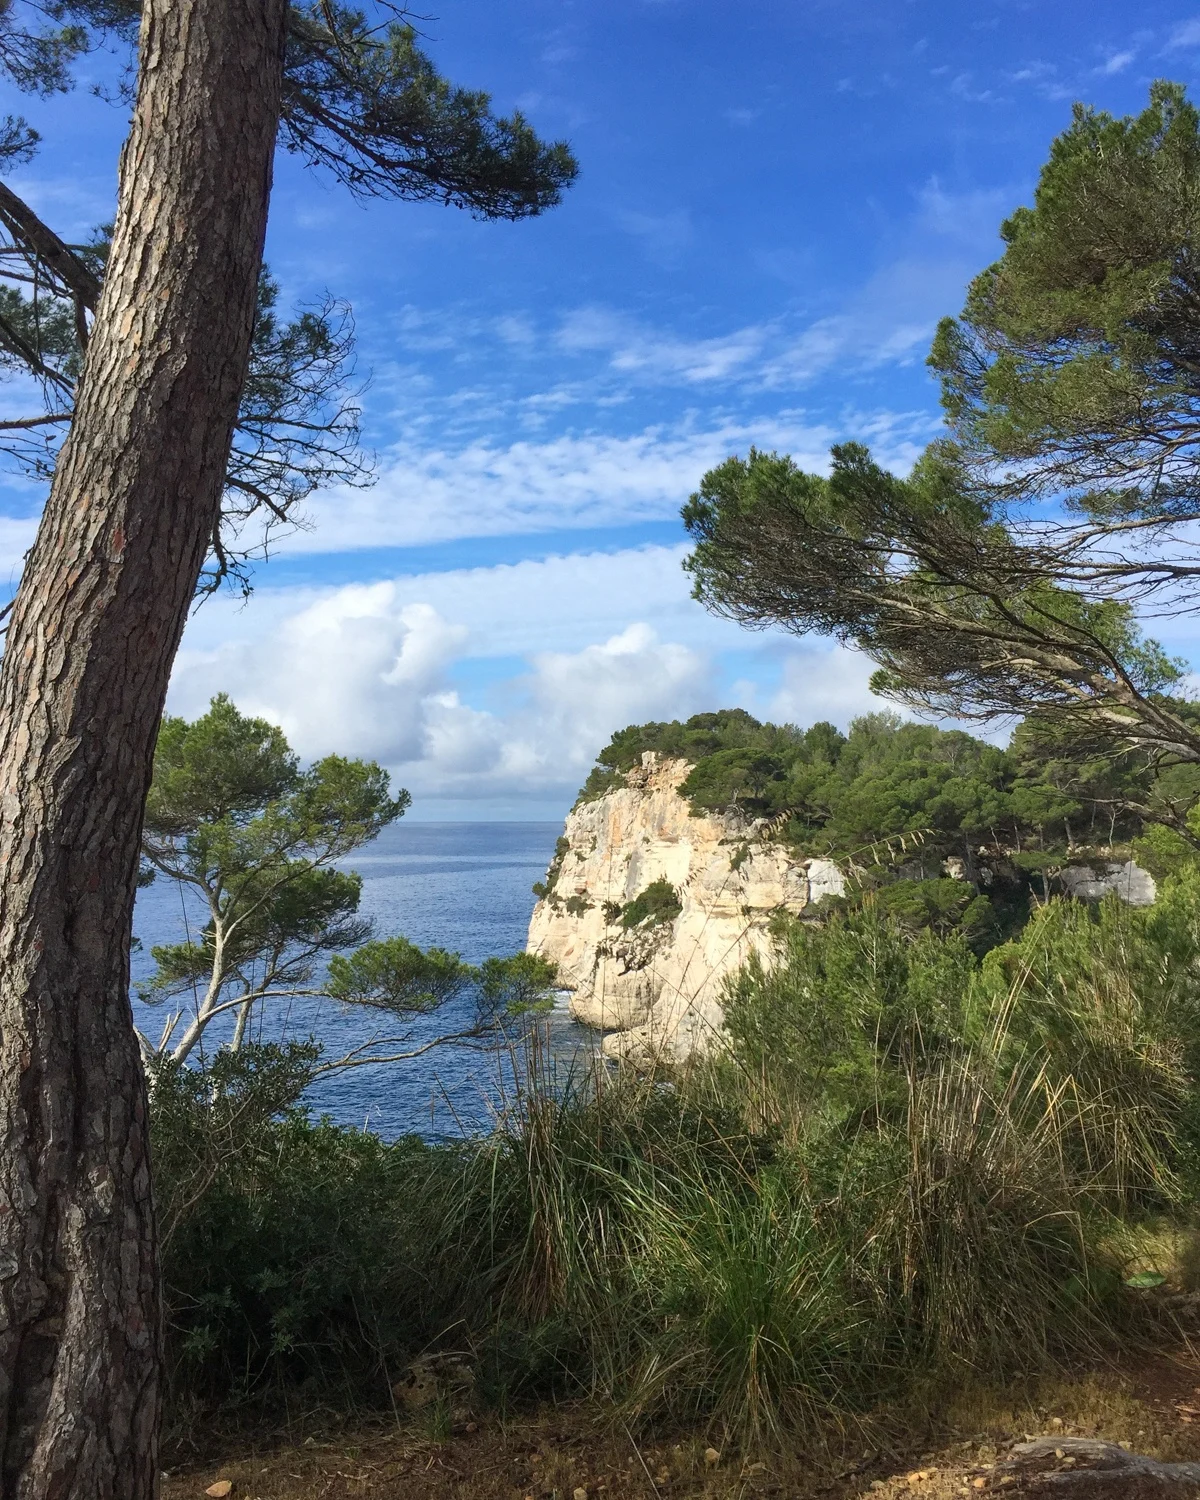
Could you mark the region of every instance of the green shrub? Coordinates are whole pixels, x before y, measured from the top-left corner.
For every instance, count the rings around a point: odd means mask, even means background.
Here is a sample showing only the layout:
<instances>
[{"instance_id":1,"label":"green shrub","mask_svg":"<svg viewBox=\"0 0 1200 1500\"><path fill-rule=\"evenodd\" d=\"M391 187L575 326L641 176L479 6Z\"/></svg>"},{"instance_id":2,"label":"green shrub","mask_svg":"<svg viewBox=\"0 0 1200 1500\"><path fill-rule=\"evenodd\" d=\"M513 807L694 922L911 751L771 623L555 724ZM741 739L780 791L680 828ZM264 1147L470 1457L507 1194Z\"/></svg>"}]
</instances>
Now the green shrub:
<instances>
[{"instance_id":1,"label":"green shrub","mask_svg":"<svg viewBox=\"0 0 1200 1500\"><path fill-rule=\"evenodd\" d=\"M569 839L561 835L556 841L555 850L544 881L535 882L532 887L533 894L540 900L552 896L566 856L570 849Z\"/></svg>"},{"instance_id":2,"label":"green shrub","mask_svg":"<svg viewBox=\"0 0 1200 1500\"><path fill-rule=\"evenodd\" d=\"M368 1132L310 1120L296 1102L318 1058L318 1049L308 1045L220 1051L210 1069L165 1067L153 1081L152 1125L162 1242L171 1386L177 1400L189 1394L235 1402L248 1394L301 1383L345 1397L386 1402L389 1380L439 1327L439 1280L423 1242L422 1202L442 1174L458 1169L453 1154L410 1137L390 1146Z\"/></svg>"},{"instance_id":3,"label":"green shrub","mask_svg":"<svg viewBox=\"0 0 1200 1500\"><path fill-rule=\"evenodd\" d=\"M776 967L752 964L729 984L728 1046L666 1076L552 1071L536 1034L514 1054L529 1070L493 1134L452 1148L378 1139L307 1119L294 1103L316 1061L311 1049L250 1049L208 1076L179 1069L156 1078L153 1105L175 1392L227 1396L296 1384L380 1403L405 1360L425 1348L454 1347L474 1354L482 1395L499 1403L556 1393L602 1397L632 1421L696 1421L748 1448L793 1445L824 1423L983 1374L1001 1376L1092 1353L1126 1332L1145 1304L1124 1289L1119 1247L1140 1221L1190 1214L1196 1195L1200 874L1170 878L1152 909L1052 901L1013 939L979 961L961 930L942 937L874 899L819 924L790 922Z\"/></svg>"},{"instance_id":4,"label":"green shrub","mask_svg":"<svg viewBox=\"0 0 1200 1500\"><path fill-rule=\"evenodd\" d=\"M665 879L661 878L652 882L633 899L621 908L619 920L624 928L630 929L649 921L653 926L673 922L682 910L682 903L674 886Z\"/></svg>"}]
</instances>

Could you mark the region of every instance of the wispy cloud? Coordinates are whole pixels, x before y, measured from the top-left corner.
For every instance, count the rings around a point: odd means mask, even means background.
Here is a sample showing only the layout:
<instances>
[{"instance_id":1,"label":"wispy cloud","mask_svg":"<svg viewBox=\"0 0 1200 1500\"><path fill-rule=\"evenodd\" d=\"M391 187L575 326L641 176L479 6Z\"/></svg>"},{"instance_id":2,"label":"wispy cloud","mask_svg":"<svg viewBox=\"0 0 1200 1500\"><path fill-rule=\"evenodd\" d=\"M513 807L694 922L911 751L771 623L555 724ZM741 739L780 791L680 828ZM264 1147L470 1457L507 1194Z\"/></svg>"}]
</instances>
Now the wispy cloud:
<instances>
[{"instance_id":1,"label":"wispy cloud","mask_svg":"<svg viewBox=\"0 0 1200 1500\"><path fill-rule=\"evenodd\" d=\"M376 485L370 490L319 494L310 507L311 528L280 539L275 550L282 554L342 552L376 547L421 545L457 539L627 525L674 518L705 472L733 452L744 452L752 445L789 452L807 469L823 469L832 443L855 435L873 443L883 461L898 469L908 468L937 428L937 420L925 413L846 413L837 423L808 421L802 413L702 425L693 419L619 436L598 433L556 436L543 441L477 441L458 448L401 444L387 454Z\"/></svg>"},{"instance_id":2,"label":"wispy cloud","mask_svg":"<svg viewBox=\"0 0 1200 1500\"><path fill-rule=\"evenodd\" d=\"M1114 76L1124 71L1133 63L1137 55L1136 50L1126 49L1114 53L1107 58L1096 71L1103 76Z\"/></svg>"},{"instance_id":3,"label":"wispy cloud","mask_svg":"<svg viewBox=\"0 0 1200 1500\"><path fill-rule=\"evenodd\" d=\"M973 73L965 71L956 75L951 81L950 88L952 93L962 100L972 103L996 103L998 98L994 89L979 85L976 81Z\"/></svg>"},{"instance_id":4,"label":"wispy cloud","mask_svg":"<svg viewBox=\"0 0 1200 1500\"><path fill-rule=\"evenodd\" d=\"M958 309L968 280L976 273L990 246L997 244L997 225L1012 206L1014 193L1003 188L953 195L934 178L919 192L915 217L905 236L907 252L876 271L840 310L816 321L772 349L762 363L762 380L770 388L805 387L833 368L868 371L891 365L907 365L923 358L939 318Z\"/></svg>"},{"instance_id":5,"label":"wispy cloud","mask_svg":"<svg viewBox=\"0 0 1200 1500\"><path fill-rule=\"evenodd\" d=\"M745 370L750 361L762 352L769 335L768 327L749 326L724 335L688 340L635 322L631 318L603 307L587 307L573 311L564 318L555 336L559 348L569 353L603 353L611 369L627 374L697 384L724 380Z\"/></svg>"},{"instance_id":6,"label":"wispy cloud","mask_svg":"<svg viewBox=\"0 0 1200 1500\"><path fill-rule=\"evenodd\" d=\"M648 258L660 265L669 265L677 261L681 254L691 246L695 238L695 232L688 209L678 209L660 214L623 210L617 212L616 219L621 228L640 242Z\"/></svg>"},{"instance_id":7,"label":"wispy cloud","mask_svg":"<svg viewBox=\"0 0 1200 1500\"><path fill-rule=\"evenodd\" d=\"M1057 102L1071 97L1076 90L1073 85L1063 79L1058 65L1042 60L1034 60L1006 75L1006 81L1030 89L1039 97L1049 102Z\"/></svg>"},{"instance_id":8,"label":"wispy cloud","mask_svg":"<svg viewBox=\"0 0 1200 1500\"><path fill-rule=\"evenodd\" d=\"M10 180L11 187L41 215L48 220L59 234L73 241L87 240L98 226L112 218L115 207L115 196L106 195L96 183L63 176L42 176L34 172L21 172Z\"/></svg>"},{"instance_id":9,"label":"wispy cloud","mask_svg":"<svg viewBox=\"0 0 1200 1500\"><path fill-rule=\"evenodd\" d=\"M857 385L890 367L913 366L922 356L940 317L959 308L966 283L996 253L998 224L1022 196L1018 188L954 193L933 178L914 193L908 213L894 219L888 241L891 256L830 306L812 308L825 276L814 255L766 244L753 254L754 264L787 282L790 290L768 317L732 324L706 312L669 322L674 302L659 300L663 321L653 321L615 303L589 303L571 308L511 307L499 316L475 304L399 309L381 323L363 324L371 345L363 355L375 374L367 402L368 421L384 436L401 429L410 447L424 433L424 446L466 450L476 437L484 447L496 447L495 434L519 432L531 439L563 425L565 414L589 411L587 425L602 426L605 412L643 400L647 390L684 392L689 405L707 401L742 410L769 410L775 401L813 392L827 410L845 400L847 382ZM648 237L664 255L690 241L691 220L673 213L630 218L630 231ZM693 428L706 418L687 417Z\"/></svg>"},{"instance_id":10,"label":"wispy cloud","mask_svg":"<svg viewBox=\"0 0 1200 1500\"><path fill-rule=\"evenodd\" d=\"M900 238L906 252L880 268L838 309L804 324L787 315L701 338L689 338L639 322L609 307L578 308L564 317L554 336L559 351L574 355L603 355L610 373L632 382L737 387L743 391L803 389L836 367L842 374L910 363L923 356L939 318L959 307L967 281L976 273L996 239L999 222L1012 209L1015 191L999 189L962 194L949 193L934 179L917 194L915 214Z\"/></svg>"}]
</instances>

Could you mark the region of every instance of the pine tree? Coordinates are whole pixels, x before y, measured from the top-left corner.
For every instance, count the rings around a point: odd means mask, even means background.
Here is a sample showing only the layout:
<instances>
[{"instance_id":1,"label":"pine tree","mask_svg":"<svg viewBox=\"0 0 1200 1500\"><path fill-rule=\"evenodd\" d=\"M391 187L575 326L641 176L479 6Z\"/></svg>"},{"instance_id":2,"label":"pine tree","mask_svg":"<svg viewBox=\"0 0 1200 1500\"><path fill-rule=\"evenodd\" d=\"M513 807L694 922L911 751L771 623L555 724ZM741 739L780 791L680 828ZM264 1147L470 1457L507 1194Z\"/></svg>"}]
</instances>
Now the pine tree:
<instances>
[{"instance_id":1,"label":"pine tree","mask_svg":"<svg viewBox=\"0 0 1200 1500\"><path fill-rule=\"evenodd\" d=\"M859 647L880 665L873 686L920 709L981 720L1033 712L1087 746L1140 747L1168 760L1200 761L1200 715L1176 692L1185 668L1141 633L1147 616L1193 610L1200 565L1192 534L1200 504L1200 117L1178 85L1158 83L1140 116L1118 119L1077 105L1071 127L1055 141L1030 207L1021 208L1002 226L1005 254L972 283L962 318L941 324L930 360L941 381L949 429L903 481L876 464L859 444L835 447L830 476L803 474L783 456L753 453L712 470L683 514L697 546L689 562L697 596L711 608L753 626L827 632Z\"/></svg>"},{"instance_id":2,"label":"pine tree","mask_svg":"<svg viewBox=\"0 0 1200 1500\"><path fill-rule=\"evenodd\" d=\"M20 83L54 89L96 26L138 36L139 65L111 245L49 497L12 611L0 679L0 1236L0 1492L78 1500L143 1500L157 1493L161 1335L144 1083L128 1002L129 948L143 809L171 663L215 533L253 344L276 137L361 195L441 199L488 218L521 218L553 205L575 170L566 146L542 144L519 115L497 120L483 95L451 88L422 56L412 32L330 4L291 8L282 0L147 0L139 18L127 0L67 0L52 7L58 29L21 29L23 11L9 6L0 18L0 61Z\"/></svg>"}]
</instances>

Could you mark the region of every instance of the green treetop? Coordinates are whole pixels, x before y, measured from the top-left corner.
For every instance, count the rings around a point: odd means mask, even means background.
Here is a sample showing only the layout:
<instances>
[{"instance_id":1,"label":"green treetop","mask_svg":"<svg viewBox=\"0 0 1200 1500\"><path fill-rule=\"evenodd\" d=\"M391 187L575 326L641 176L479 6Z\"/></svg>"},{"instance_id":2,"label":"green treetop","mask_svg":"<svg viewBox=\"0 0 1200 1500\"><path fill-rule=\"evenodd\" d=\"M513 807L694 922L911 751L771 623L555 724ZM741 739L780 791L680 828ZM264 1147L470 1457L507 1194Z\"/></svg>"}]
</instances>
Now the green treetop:
<instances>
[{"instance_id":1,"label":"green treetop","mask_svg":"<svg viewBox=\"0 0 1200 1500\"><path fill-rule=\"evenodd\" d=\"M1163 873L1196 859L1200 850L1200 765L1178 765L1163 771L1139 750L1081 751L1076 739L1035 718L1019 725L1006 749L962 732L904 720L892 712L863 715L844 734L828 723L798 726L762 724L742 710L727 710L678 721L630 726L612 736L580 796L585 802L619 785L648 749L689 763L679 789L695 816L736 813L729 837L746 841L732 857L737 868L756 840L780 840L799 855L833 858L852 876L846 900L853 905L868 898L910 930L959 931L981 952L1025 919L1033 895L1047 897L1052 877L1067 864L1137 851ZM646 918L660 902L668 919L678 913L677 895L666 885L611 913L627 925ZM553 901L555 876L570 845L563 839L545 885L534 890Z\"/></svg>"},{"instance_id":2,"label":"green treetop","mask_svg":"<svg viewBox=\"0 0 1200 1500\"><path fill-rule=\"evenodd\" d=\"M410 801L407 791L391 794L388 775L377 764L330 755L303 769L278 727L244 715L222 694L196 722L168 716L160 732L143 838L145 880L166 877L189 889L206 913L198 933L152 950L156 968L141 998L171 1006L157 1043L140 1038L146 1061L186 1062L217 1018L233 1013L232 1051L242 1047L255 1014L269 1003L299 996L325 998L400 1019L428 1013L471 990L478 996L475 1018L452 1039L483 1038L507 1017L545 1002L555 982L552 966L523 954L488 961L480 971L443 949L422 950L401 936L372 941L372 923L358 915L362 881L340 864L403 814ZM323 1069L396 1059L409 1036L392 1028Z\"/></svg>"},{"instance_id":3,"label":"green treetop","mask_svg":"<svg viewBox=\"0 0 1200 1500\"><path fill-rule=\"evenodd\" d=\"M963 316L940 325L930 362L941 378L949 431L902 481L876 464L859 444L837 446L829 476L805 474L784 457L759 453L729 460L707 475L683 513L696 545L688 565L703 603L745 624L830 633L861 648L880 665L874 686L917 708L982 720L1033 713L1091 747L1140 746L1166 761L1200 762L1200 715L1177 695L1183 666L1141 633L1138 621L1154 611L1192 609L1192 581L1200 571L1191 531L1200 514L1200 396L1194 352L1200 345L1200 120L1180 86L1159 83L1142 115L1122 120L1079 106L1043 170L1032 206L1020 209L1003 225L1004 255L972 282Z\"/></svg>"},{"instance_id":4,"label":"green treetop","mask_svg":"<svg viewBox=\"0 0 1200 1500\"><path fill-rule=\"evenodd\" d=\"M1005 749L962 732L904 720L894 713L872 713L855 719L846 735L824 721L805 728L760 723L743 710L727 710L678 721L632 726L617 732L601 753L580 797L587 801L619 784L647 749L690 763L679 789L696 815L737 811L749 820L766 819L773 834L807 853L842 858L894 840L894 857L907 860L916 846L908 836L919 834L930 854L947 855L981 844L998 851L1028 847L1066 852L1068 847L1109 847L1129 842L1151 820L1186 831L1188 812L1200 791L1200 769L1179 768L1168 775L1157 775L1145 756L1131 751L1121 755L1078 755L1073 741L1032 720L1020 725Z\"/></svg>"},{"instance_id":5,"label":"green treetop","mask_svg":"<svg viewBox=\"0 0 1200 1500\"><path fill-rule=\"evenodd\" d=\"M1000 483L1001 493L1065 499L1097 526L1096 539L1136 539L1138 522L1176 523L1200 509L1200 396L1195 359L1200 316L1200 116L1180 85L1158 82L1143 113L1122 119L1076 104L1071 127L1054 142L1030 206L1019 208L1001 227L1005 254L972 281L961 317L943 319L928 362L941 378L944 403L958 450L986 484ZM1165 582L1171 574L1153 569L1150 577Z\"/></svg>"}]
</instances>

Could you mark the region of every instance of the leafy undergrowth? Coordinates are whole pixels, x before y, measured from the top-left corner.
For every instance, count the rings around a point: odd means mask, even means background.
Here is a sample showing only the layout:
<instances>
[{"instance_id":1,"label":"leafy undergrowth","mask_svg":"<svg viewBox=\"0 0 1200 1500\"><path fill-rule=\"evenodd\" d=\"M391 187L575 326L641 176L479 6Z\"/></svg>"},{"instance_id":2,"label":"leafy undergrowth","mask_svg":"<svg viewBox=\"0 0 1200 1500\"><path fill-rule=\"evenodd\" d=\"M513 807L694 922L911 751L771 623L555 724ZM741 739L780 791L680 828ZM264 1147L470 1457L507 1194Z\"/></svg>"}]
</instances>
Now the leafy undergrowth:
<instances>
[{"instance_id":1,"label":"leafy undergrowth","mask_svg":"<svg viewBox=\"0 0 1200 1500\"><path fill-rule=\"evenodd\" d=\"M915 1494L935 1500L989 1491L988 1469L1011 1441L1034 1435L1096 1436L1166 1459L1200 1459L1200 1352L1187 1343L1077 1375L966 1395L935 1421L884 1414L829 1431L822 1446L785 1460L752 1463L710 1448L705 1438L679 1431L634 1439L613 1413L593 1405L548 1407L513 1420L482 1415L441 1436L433 1416L363 1427L310 1412L287 1429L228 1438L193 1427L168 1445L164 1500L198 1497L220 1480L229 1480L231 1500L322 1500L364 1496L387 1500L583 1500L633 1500L747 1500L755 1495L828 1496L832 1500L887 1500Z\"/></svg>"}]
</instances>

